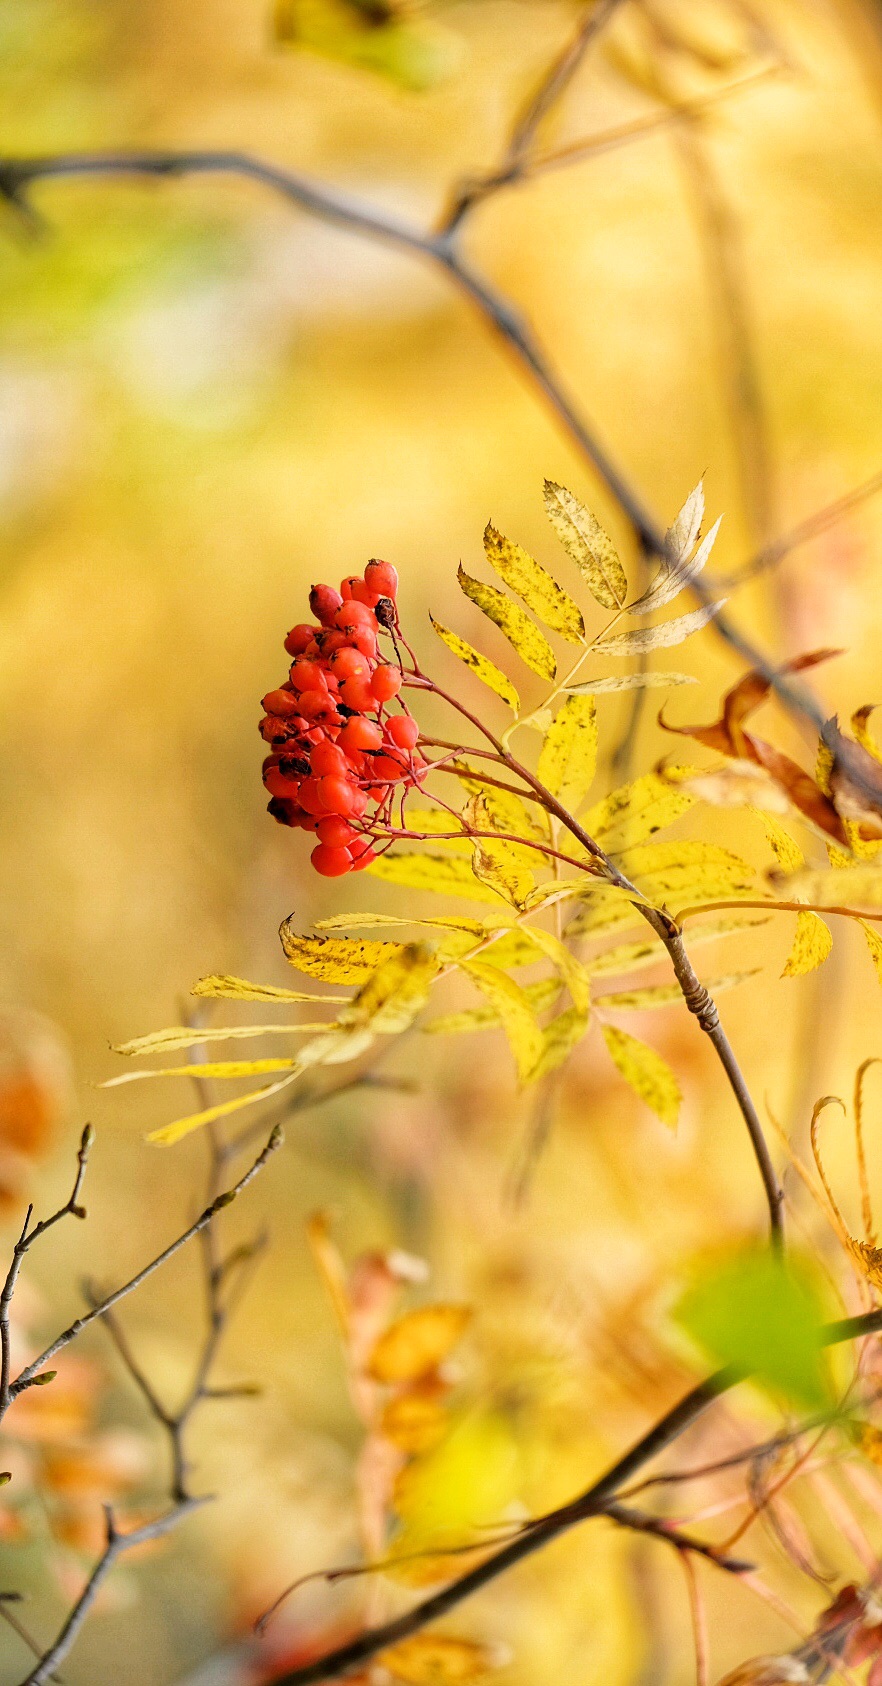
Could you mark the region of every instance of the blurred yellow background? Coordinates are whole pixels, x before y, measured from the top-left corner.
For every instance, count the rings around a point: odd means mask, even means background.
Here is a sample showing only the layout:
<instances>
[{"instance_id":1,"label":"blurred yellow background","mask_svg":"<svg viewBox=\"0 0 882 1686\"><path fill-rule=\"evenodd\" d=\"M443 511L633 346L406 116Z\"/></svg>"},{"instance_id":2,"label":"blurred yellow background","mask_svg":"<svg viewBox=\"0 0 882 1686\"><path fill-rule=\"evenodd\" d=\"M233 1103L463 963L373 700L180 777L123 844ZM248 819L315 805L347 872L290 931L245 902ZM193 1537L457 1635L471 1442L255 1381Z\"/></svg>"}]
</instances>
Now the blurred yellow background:
<instances>
[{"instance_id":1,"label":"blurred yellow background","mask_svg":"<svg viewBox=\"0 0 882 1686\"><path fill-rule=\"evenodd\" d=\"M67 1187L76 1134L87 1116L99 1128L86 1227L59 1235L32 1264L39 1330L77 1312L81 1275L116 1281L193 1215L204 1144L147 1148L144 1130L183 1110L182 1086L95 1092L118 1068L108 1044L176 1020L192 980L211 970L286 982L276 927L351 907L353 892L309 875L303 840L265 818L257 699L281 678L281 637L304 613L308 587L387 556L401 570L404 623L428 650L428 609L475 638L475 618L456 592L456 562L475 567L487 518L549 562L556 558L540 502L544 474L573 487L638 563L623 517L470 307L427 264L296 212L255 184L194 179L45 183L30 192L35 221L2 211L0 376L0 851L4 1036L52 1067L53 1096L74 1082L32 1185L44 1203ZM645 1030L685 1078L687 1110L676 1142L582 1051L526 1203L506 1194L529 1116L495 1038L396 1053L397 1070L429 1076L421 1094L358 1099L292 1121L288 1146L233 1227L265 1214L273 1244L225 1352L230 1377L261 1383L262 1398L217 1406L200 1432L201 1485L224 1496L144 1568L130 1566L63 1672L69 1681L181 1682L295 1574L353 1557L352 1465L358 1446L329 1314L302 1238L307 1213L328 1205L343 1252L397 1244L428 1256L435 1290L482 1306L469 1360L472 1387L511 1396L526 1445L543 1446L555 1495L565 1496L642 1424L658 1399L635 1384L605 1397L602 1328L632 1296L676 1273L692 1249L757 1221L753 1171L729 1100L679 1008ZM476 212L465 239L475 261L529 317L563 379L652 507L667 521L703 472L710 516L726 515L714 562L728 574L771 538L873 475L882 466L882 20L868 0L673 1L655 11L686 34L676 65L681 98L696 99L778 56L787 65L708 109L697 133L728 220L764 421L768 513L746 507L717 281L677 129L665 128L503 192ZM428 226L455 181L499 159L514 114L575 25L574 7L547 0L463 0L431 17L447 33L448 73L424 90L274 40L266 0L70 4L63 0L10 0L0 21L2 155L111 147L236 148L262 155ZM688 1618L675 1566L598 1523L487 1594L460 1624L512 1642L512 1682L691 1679ZM725 1017L757 1094L787 1126L880 1046L878 982L849 931L817 980L777 983L790 931L762 933L763 1000L746 988L725 999ZM776 653L840 643L848 653L818 679L832 711L880 699L882 498L863 503L730 602L736 619ZM662 109L635 74L634 37L624 15L591 53L542 139L558 148ZM196 1262L183 1258L127 1308L127 1323L171 1393L181 1384L200 1309ZM715 1638L715 1670L784 1641L781 1621L741 1592L711 1588L727 1612ZM26 1545L8 1548L0 1579L33 1585L32 1624L51 1632L62 1607L41 1573L48 1545L37 1521ZM707 633L688 656L701 683L675 717L709 720L738 663ZM143 1430L144 1417L97 1334L87 1349L115 1378L105 1415ZM359 1595L311 1591L297 1614L321 1631ZM600 718L608 752L621 735L628 700L607 699ZM641 764L670 750L646 710ZM736 848L760 856L748 820L725 818ZM11 1635L3 1641L3 1679L18 1679L24 1657ZM393 893L360 884L373 905L394 906Z\"/></svg>"}]
</instances>

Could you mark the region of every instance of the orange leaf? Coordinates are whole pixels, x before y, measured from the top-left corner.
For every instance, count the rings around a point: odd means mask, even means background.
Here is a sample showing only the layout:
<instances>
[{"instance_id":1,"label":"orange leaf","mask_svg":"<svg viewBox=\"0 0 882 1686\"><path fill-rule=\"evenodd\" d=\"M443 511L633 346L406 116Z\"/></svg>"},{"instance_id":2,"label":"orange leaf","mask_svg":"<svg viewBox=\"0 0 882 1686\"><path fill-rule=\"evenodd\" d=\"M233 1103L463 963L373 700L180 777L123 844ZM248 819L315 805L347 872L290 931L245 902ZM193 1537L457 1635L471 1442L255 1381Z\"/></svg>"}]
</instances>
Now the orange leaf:
<instances>
[{"instance_id":1,"label":"orange leaf","mask_svg":"<svg viewBox=\"0 0 882 1686\"><path fill-rule=\"evenodd\" d=\"M437 1368L459 1340L472 1316L471 1308L463 1305L437 1304L423 1307L406 1314L393 1323L378 1340L369 1359L368 1370L376 1380L388 1383L398 1383L418 1380Z\"/></svg>"}]
</instances>

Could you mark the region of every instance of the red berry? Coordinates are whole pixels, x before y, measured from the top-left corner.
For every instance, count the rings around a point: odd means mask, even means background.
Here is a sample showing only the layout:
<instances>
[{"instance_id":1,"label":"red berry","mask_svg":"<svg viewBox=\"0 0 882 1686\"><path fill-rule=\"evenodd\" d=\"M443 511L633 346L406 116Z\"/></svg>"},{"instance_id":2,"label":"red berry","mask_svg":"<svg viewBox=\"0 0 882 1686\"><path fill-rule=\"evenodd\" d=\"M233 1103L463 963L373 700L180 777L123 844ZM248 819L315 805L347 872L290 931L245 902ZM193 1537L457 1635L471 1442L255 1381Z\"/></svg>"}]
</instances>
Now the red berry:
<instances>
[{"instance_id":1,"label":"red berry","mask_svg":"<svg viewBox=\"0 0 882 1686\"><path fill-rule=\"evenodd\" d=\"M318 793L326 811L334 814L345 815L353 811L354 787L345 778L331 773L320 778L318 782Z\"/></svg>"},{"instance_id":2,"label":"red berry","mask_svg":"<svg viewBox=\"0 0 882 1686\"><path fill-rule=\"evenodd\" d=\"M399 668L390 664L386 664L377 668L370 681L370 688L375 698L381 702L387 702L393 699L401 689L402 681L402 674Z\"/></svg>"},{"instance_id":3,"label":"red berry","mask_svg":"<svg viewBox=\"0 0 882 1686\"><path fill-rule=\"evenodd\" d=\"M340 694L344 704L358 713L363 713L375 710L377 705L376 699L368 685L362 679L350 678L343 681L340 688Z\"/></svg>"},{"instance_id":4,"label":"red berry","mask_svg":"<svg viewBox=\"0 0 882 1686\"><path fill-rule=\"evenodd\" d=\"M400 780L408 770L404 755L396 750L388 754L380 754L373 759L372 768L373 775L380 779L392 781Z\"/></svg>"},{"instance_id":5,"label":"red berry","mask_svg":"<svg viewBox=\"0 0 882 1686\"><path fill-rule=\"evenodd\" d=\"M368 800L367 793L363 790L355 786L351 786L351 806L349 810L351 817L359 819L363 816L367 807Z\"/></svg>"},{"instance_id":6,"label":"red berry","mask_svg":"<svg viewBox=\"0 0 882 1686\"><path fill-rule=\"evenodd\" d=\"M338 847L333 847L320 842L313 850L311 854L311 861L316 871L325 876L334 877L343 875L352 869L352 859L347 849Z\"/></svg>"},{"instance_id":7,"label":"red berry","mask_svg":"<svg viewBox=\"0 0 882 1686\"><path fill-rule=\"evenodd\" d=\"M341 581L340 590L343 601L347 601L352 600L355 586L363 584L363 580L360 575L355 574L347 576Z\"/></svg>"},{"instance_id":8,"label":"red berry","mask_svg":"<svg viewBox=\"0 0 882 1686\"><path fill-rule=\"evenodd\" d=\"M389 737L394 744L404 750L412 750L416 745L419 735L419 728L415 719L409 715L397 715L388 721L386 729Z\"/></svg>"},{"instance_id":9,"label":"red berry","mask_svg":"<svg viewBox=\"0 0 882 1686\"><path fill-rule=\"evenodd\" d=\"M395 599L398 588L398 575L394 565L376 558L369 561L364 572L364 578L368 588L379 596Z\"/></svg>"},{"instance_id":10,"label":"red berry","mask_svg":"<svg viewBox=\"0 0 882 1686\"><path fill-rule=\"evenodd\" d=\"M330 661L330 669L338 680L349 678L368 679L370 671L368 660L362 653L348 645L343 648L335 651Z\"/></svg>"},{"instance_id":11,"label":"red berry","mask_svg":"<svg viewBox=\"0 0 882 1686\"><path fill-rule=\"evenodd\" d=\"M283 717L293 716L300 713L300 706L299 699L292 691L280 688L268 693L262 700L261 705L267 713Z\"/></svg>"},{"instance_id":12,"label":"red berry","mask_svg":"<svg viewBox=\"0 0 882 1686\"><path fill-rule=\"evenodd\" d=\"M378 627L375 615L366 605L351 599L344 602L335 615L334 625L341 631L352 633L364 629L368 630L376 634Z\"/></svg>"},{"instance_id":13,"label":"red berry","mask_svg":"<svg viewBox=\"0 0 882 1686\"><path fill-rule=\"evenodd\" d=\"M360 718L354 718L347 721L340 733L337 741L347 754L351 751L372 751L380 748L383 740L382 730L376 722Z\"/></svg>"},{"instance_id":14,"label":"red berry","mask_svg":"<svg viewBox=\"0 0 882 1686\"><path fill-rule=\"evenodd\" d=\"M325 738L313 750L310 758L311 770L315 777L330 775L344 776L348 770L347 758L342 750Z\"/></svg>"},{"instance_id":15,"label":"red berry","mask_svg":"<svg viewBox=\"0 0 882 1686\"><path fill-rule=\"evenodd\" d=\"M301 780L296 777L286 777L277 766L272 766L266 770L263 776L263 783L271 795L299 801Z\"/></svg>"},{"instance_id":16,"label":"red berry","mask_svg":"<svg viewBox=\"0 0 882 1686\"><path fill-rule=\"evenodd\" d=\"M377 633L364 626L349 635L349 643L357 651L370 660L375 660L377 655Z\"/></svg>"},{"instance_id":17,"label":"red berry","mask_svg":"<svg viewBox=\"0 0 882 1686\"><path fill-rule=\"evenodd\" d=\"M354 870L363 870L377 857L369 839L362 837L356 839L349 847L349 852Z\"/></svg>"},{"instance_id":18,"label":"red berry","mask_svg":"<svg viewBox=\"0 0 882 1686\"><path fill-rule=\"evenodd\" d=\"M269 814L280 823L289 826L296 827L299 823L299 811L293 802L274 795L266 807Z\"/></svg>"},{"instance_id":19,"label":"red berry","mask_svg":"<svg viewBox=\"0 0 882 1686\"><path fill-rule=\"evenodd\" d=\"M314 626L303 623L299 623L290 630L284 642L285 649L293 656L301 655L314 637L318 629Z\"/></svg>"},{"instance_id":20,"label":"red berry","mask_svg":"<svg viewBox=\"0 0 882 1686\"><path fill-rule=\"evenodd\" d=\"M265 741L275 744L284 742L289 737L289 724L274 715L266 715L260 722L259 730Z\"/></svg>"},{"instance_id":21,"label":"red berry","mask_svg":"<svg viewBox=\"0 0 882 1686\"><path fill-rule=\"evenodd\" d=\"M357 835L347 820L340 815L331 814L321 818L317 822L317 834L321 843L337 848L347 847Z\"/></svg>"},{"instance_id":22,"label":"red berry","mask_svg":"<svg viewBox=\"0 0 882 1686\"><path fill-rule=\"evenodd\" d=\"M325 626L330 626L334 624L335 616L341 606L343 600L340 594L327 584L315 584L311 589L309 598L310 608L315 617Z\"/></svg>"},{"instance_id":23,"label":"red berry","mask_svg":"<svg viewBox=\"0 0 882 1686\"><path fill-rule=\"evenodd\" d=\"M380 600L380 594L372 589L362 580L357 580L352 589L352 600L363 604L373 611Z\"/></svg>"},{"instance_id":24,"label":"red berry","mask_svg":"<svg viewBox=\"0 0 882 1686\"><path fill-rule=\"evenodd\" d=\"M318 662L301 657L293 662L290 669L290 682L296 691L301 692L325 688L324 675Z\"/></svg>"},{"instance_id":25,"label":"red berry","mask_svg":"<svg viewBox=\"0 0 882 1686\"><path fill-rule=\"evenodd\" d=\"M336 723L338 717L332 701L326 689L304 691L299 698L299 706L303 716L312 721L323 720L329 723Z\"/></svg>"},{"instance_id":26,"label":"red berry","mask_svg":"<svg viewBox=\"0 0 882 1686\"><path fill-rule=\"evenodd\" d=\"M327 809L320 795L318 781L312 777L303 781L300 787L299 799L301 807L310 815L319 818L327 813Z\"/></svg>"}]
</instances>

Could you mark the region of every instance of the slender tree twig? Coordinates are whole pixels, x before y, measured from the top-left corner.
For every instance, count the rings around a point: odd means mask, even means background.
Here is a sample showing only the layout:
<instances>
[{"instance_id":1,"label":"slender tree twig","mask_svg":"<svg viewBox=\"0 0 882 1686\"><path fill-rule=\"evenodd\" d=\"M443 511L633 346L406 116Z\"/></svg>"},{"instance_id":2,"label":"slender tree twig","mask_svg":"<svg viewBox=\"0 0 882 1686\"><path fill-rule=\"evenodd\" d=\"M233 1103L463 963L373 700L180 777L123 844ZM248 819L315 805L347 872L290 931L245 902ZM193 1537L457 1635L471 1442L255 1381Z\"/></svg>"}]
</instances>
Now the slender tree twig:
<instances>
[{"instance_id":1,"label":"slender tree twig","mask_svg":"<svg viewBox=\"0 0 882 1686\"><path fill-rule=\"evenodd\" d=\"M128 1532L122 1533L117 1530L111 1508L106 1506L106 1543L104 1551L96 1563L82 1593L70 1612L54 1642L20 1686L39 1686L52 1677L54 1671L69 1653L105 1580L119 1558L128 1551L143 1544L162 1538L205 1501L197 1499L187 1499L163 1515Z\"/></svg>"},{"instance_id":2,"label":"slender tree twig","mask_svg":"<svg viewBox=\"0 0 882 1686\"><path fill-rule=\"evenodd\" d=\"M272 1686L308 1686L349 1672L384 1649L408 1637L449 1612L467 1598L577 1524L599 1514L625 1483L685 1433L720 1396L747 1378L746 1372L733 1364L715 1372L691 1390L598 1479L573 1501L531 1524L521 1535L487 1557L484 1561L397 1618L363 1634L319 1658L275 1678ZM832 1345L882 1332L882 1310L878 1310L826 1325L821 1332L822 1345Z\"/></svg>"}]
</instances>

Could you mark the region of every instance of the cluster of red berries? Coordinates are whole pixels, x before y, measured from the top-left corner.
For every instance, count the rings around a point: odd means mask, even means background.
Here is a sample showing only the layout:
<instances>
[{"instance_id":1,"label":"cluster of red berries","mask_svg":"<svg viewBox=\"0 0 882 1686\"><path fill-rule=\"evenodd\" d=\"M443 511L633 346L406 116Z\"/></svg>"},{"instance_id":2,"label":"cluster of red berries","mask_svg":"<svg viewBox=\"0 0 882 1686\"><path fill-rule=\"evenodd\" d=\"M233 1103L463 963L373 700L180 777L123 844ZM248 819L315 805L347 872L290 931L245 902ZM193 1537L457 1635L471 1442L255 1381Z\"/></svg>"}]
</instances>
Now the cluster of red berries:
<instances>
[{"instance_id":1,"label":"cluster of red berries","mask_svg":"<svg viewBox=\"0 0 882 1686\"><path fill-rule=\"evenodd\" d=\"M271 794L269 812L281 823L317 834L311 860L318 873L333 877L367 866L376 856L372 843L391 819L391 805L396 792L416 783L425 764L415 751L420 729L402 702L399 712L388 712L403 686L400 662L385 660L377 651L381 632L395 636L398 576L393 565L375 558L367 564L363 575L344 578L339 592L324 583L312 587L309 603L317 624L298 623L287 635L284 646L293 659L286 683L263 698L264 715L259 731L272 750L263 764L263 782Z\"/></svg>"}]
</instances>

